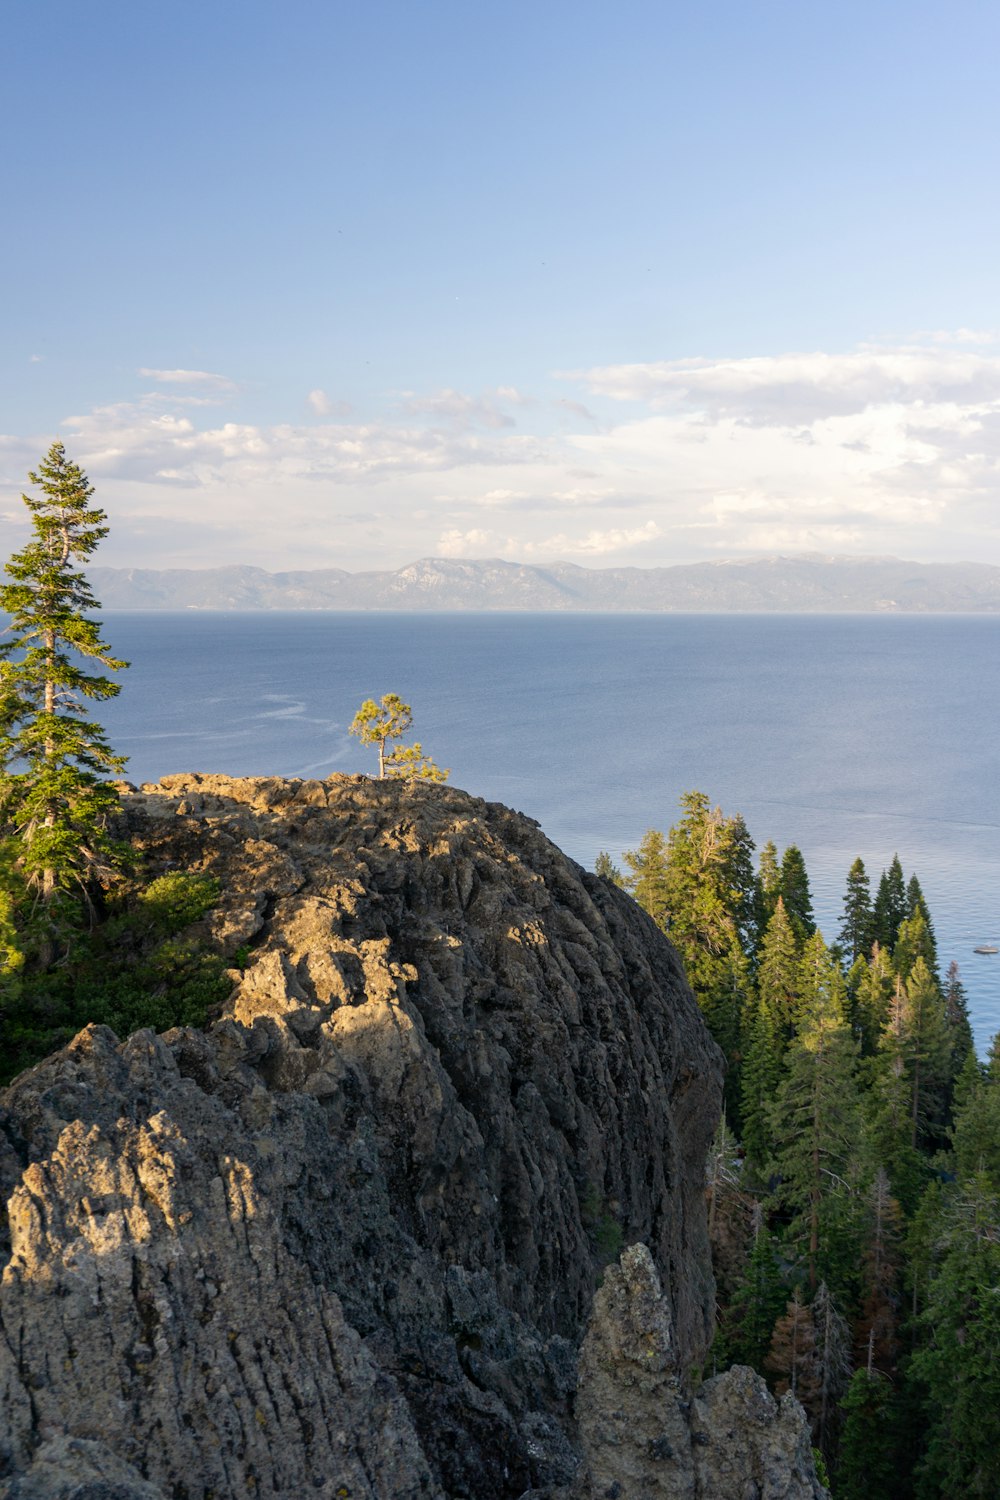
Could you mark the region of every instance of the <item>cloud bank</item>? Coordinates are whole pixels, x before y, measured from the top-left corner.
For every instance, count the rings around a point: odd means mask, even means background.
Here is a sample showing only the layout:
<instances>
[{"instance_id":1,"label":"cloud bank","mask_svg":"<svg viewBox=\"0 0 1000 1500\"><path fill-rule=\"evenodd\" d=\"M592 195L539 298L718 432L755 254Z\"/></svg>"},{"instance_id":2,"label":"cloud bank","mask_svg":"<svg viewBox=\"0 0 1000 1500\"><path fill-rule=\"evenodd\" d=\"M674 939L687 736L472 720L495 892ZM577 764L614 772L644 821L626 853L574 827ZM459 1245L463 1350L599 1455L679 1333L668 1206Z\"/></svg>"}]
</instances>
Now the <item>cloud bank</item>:
<instances>
[{"instance_id":1,"label":"cloud bank","mask_svg":"<svg viewBox=\"0 0 1000 1500\"><path fill-rule=\"evenodd\" d=\"M163 566L242 561L269 566L391 566L428 554L651 564L779 551L887 553L927 560L968 558L1000 563L1000 355L993 334L966 329L930 332L842 353L817 352L597 366L553 375L538 394L507 384L484 391L387 392L381 405L361 416L320 388L301 387L301 422L268 425L240 419L246 398L239 380L210 372L145 368L137 374L157 387L113 404L63 417L58 431L72 457L87 469L113 524L101 561ZM15 499L52 435L0 435L0 545L15 546L24 526ZM202 410L209 402L229 408L213 418Z\"/></svg>"}]
</instances>

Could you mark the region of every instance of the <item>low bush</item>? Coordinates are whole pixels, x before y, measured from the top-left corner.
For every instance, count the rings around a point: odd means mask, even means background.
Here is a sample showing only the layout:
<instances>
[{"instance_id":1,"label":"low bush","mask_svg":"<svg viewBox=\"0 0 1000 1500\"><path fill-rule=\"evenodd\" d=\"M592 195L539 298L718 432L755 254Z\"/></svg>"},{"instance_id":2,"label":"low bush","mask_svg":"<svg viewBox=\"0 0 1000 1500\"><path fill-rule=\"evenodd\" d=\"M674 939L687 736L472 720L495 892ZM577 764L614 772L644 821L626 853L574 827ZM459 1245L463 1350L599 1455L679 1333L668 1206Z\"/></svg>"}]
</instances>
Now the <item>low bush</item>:
<instances>
[{"instance_id":1,"label":"low bush","mask_svg":"<svg viewBox=\"0 0 1000 1500\"><path fill-rule=\"evenodd\" d=\"M43 968L32 964L32 937L30 923L24 937L25 959L0 982L0 1084L59 1047L89 1023L106 1024L123 1036L146 1026L161 1032L176 1025L202 1025L211 1007L225 999L230 984L225 977L227 960L205 947L189 929L209 912L219 899L219 883L209 876L177 871L146 882L128 881L108 902L105 914L90 930L77 931L66 937L63 953Z\"/></svg>"}]
</instances>

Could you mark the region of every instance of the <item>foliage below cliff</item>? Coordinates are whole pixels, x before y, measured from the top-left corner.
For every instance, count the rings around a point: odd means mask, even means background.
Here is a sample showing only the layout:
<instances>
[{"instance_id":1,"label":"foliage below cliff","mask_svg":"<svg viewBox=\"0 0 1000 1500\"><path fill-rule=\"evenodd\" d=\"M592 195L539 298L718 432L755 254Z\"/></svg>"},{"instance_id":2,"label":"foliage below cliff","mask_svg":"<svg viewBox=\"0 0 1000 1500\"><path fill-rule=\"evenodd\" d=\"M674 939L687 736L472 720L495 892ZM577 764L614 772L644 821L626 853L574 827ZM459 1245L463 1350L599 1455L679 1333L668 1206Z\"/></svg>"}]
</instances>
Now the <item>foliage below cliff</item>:
<instances>
[{"instance_id":1,"label":"foliage below cliff","mask_svg":"<svg viewBox=\"0 0 1000 1500\"><path fill-rule=\"evenodd\" d=\"M35 925L31 895L8 877L7 892L18 891L20 907L18 926L8 926L7 965L0 1003L0 1083L5 1083L65 1042L89 1023L108 1025L122 1037L145 1026L161 1032L175 1025L203 1025L212 1006L221 1004L231 988L224 957L207 948L197 925L219 898L219 881L209 876L176 871L145 879L135 875L116 884L103 898L100 911L79 914L76 924L62 927L60 951L52 952L50 920ZM9 899L8 914L14 912L14 902Z\"/></svg>"},{"instance_id":2,"label":"foliage below cliff","mask_svg":"<svg viewBox=\"0 0 1000 1500\"><path fill-rule=\"evenodd\" d=\"M653 829L625 859L627 876L607 864L677 945L709 1026L727 1054L727 1120L717 1136L709 1167L710 1216L719 1288L720 1324L713 1356L719 1367L742 1362L765 1374L775 1392L793 1391L809 1413L815 1440L827 1458L838 1500L910 1500L1000 1493L997 1426L984 1417L1000 1396L990 1356L996 1345L1000 1230L1000 1054L983 1067L974 1056L964 989L955 963L942 976L930 913L917 877L907 879L895 856L873 889L861 858L848 872L839 941L828 945L816 929L805 863L799 849L764 845L755 869L753 841L740 815L726 817L701 793L690 793L669 837Z\"/></svg>"}]
</instances>

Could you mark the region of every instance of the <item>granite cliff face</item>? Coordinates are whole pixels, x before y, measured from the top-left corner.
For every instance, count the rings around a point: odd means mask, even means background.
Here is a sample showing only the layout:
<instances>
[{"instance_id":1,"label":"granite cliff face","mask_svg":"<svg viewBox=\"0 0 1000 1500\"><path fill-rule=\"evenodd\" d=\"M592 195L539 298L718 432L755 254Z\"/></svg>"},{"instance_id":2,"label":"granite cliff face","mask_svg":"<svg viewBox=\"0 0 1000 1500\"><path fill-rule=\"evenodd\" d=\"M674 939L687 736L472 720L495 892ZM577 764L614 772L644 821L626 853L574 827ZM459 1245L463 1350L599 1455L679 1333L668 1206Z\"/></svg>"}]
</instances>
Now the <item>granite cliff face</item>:
<instances>
[{"instance_id":1,"label":"granite cliff face","mask_svg":"<svg viewBox=\"0 0 1000 1500\"><path fill-rule=\"evenodd\" d=\"M623 1252L619 1266L610 1267L598 1292L580 1356L575 1410L578 1439L585 1457L572 1488L579 1500L792 1500L820 1500L826 1493L816 1479L808 1426L800 1406L790 1395L777 1402L755 1371L736 1366L692 1391L675 1334L670 1306L647 1246L635 1243Z\"/></svg>"},{"instance_id":2,"label":"granite cliff face","mask_svg":"<svg viewBox=\"0 0 1000 1500\"><path fill-rule=\"evenodd\" d=\"M235 960L232 999L209 1028L119 1038L94 1027L0 1094L0 1196L8 1206L0 1252L0 1495L109 1500L460 1496L710 1494L646 1427L691 1422L686 1373L706 1352L713 1301L703 1202L703 1158L719 1109L719 1063L670 946L627 896L566 860L529 820L451 789L337 777L321 782L177 776L123 799L129 832L155 873L178 866L219 876L223 899L201 928L204 940ZM635 1380L613 1288L655 1278L655 1328L668 1330L671 1399L629 1434L614 1425ZM732 1489L733 1495L813 1496L775 1459L786 1488ZM633 1438L661 1487L629 1479ZM729 1405L717 1441L741 1463ZM594 1304L604 1267L624 1244L630 1249ZM712 1420L701 1418L699 1445L714 1442ZM578 1390L577 1354L589 1323Z\"/></svg>"}]
</instances>

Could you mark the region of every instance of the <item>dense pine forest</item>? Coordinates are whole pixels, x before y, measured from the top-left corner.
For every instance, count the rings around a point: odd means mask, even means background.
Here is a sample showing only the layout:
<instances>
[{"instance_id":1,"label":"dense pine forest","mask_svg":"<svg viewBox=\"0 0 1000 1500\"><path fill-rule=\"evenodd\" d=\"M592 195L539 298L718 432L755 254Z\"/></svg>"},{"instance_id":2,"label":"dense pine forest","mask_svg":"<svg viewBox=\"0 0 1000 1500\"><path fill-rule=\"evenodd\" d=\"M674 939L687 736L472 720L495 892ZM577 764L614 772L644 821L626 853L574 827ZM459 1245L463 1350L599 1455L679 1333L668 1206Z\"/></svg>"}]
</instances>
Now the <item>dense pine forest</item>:
<instances>
[{"instance_id":1,"label":"dense pine forest","mask_svg":"<svg viewBox=\"0 0 1000 1500\"><path fill-rule=\"evenodd\" d=\"M727 1059L726 1110L709 1162L707 1192L719 1300L714 1364L748 1363L765 1375L777 1394L791 1390L806 1407L836 1500L926 1500L999 1494L1000 1314L1000 1038L985 1065L976 1059L959 968L939 972L932 918L915 874L908 879L895 856L874 887L860 858L847 873L841 928L830 944L817 929L802 852L765 843L755 864L755 847L741 815L726 816L698 791L682 798L682 817L667 836L651 828L620 870L602 853L596 871L628 889L678 948L707 1022Z\"/></svg>"}]
</instances>

